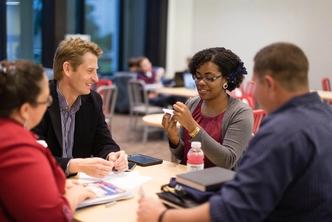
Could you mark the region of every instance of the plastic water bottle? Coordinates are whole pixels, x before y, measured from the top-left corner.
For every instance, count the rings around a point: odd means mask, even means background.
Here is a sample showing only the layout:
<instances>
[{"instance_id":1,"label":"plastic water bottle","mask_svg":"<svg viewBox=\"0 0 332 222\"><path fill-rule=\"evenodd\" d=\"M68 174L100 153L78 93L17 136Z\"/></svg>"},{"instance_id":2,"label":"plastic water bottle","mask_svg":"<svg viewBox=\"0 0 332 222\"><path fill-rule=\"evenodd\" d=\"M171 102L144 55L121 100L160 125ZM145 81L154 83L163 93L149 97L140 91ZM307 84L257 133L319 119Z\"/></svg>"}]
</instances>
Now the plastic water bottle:
<instances>
[{"instance_id":1,"label":"plastic water bottle","mask_svg":"<svg viewBox=\"0 0 332 222\"><path fill-rule=\"evenodd\" d=\"M190 171L195 171L204 169L204 154L201 148L201 142L196 141L192 141L194 142L191 142L191 148L188 153L187 156L187 170Z\"/></svg>"}]
</instances>

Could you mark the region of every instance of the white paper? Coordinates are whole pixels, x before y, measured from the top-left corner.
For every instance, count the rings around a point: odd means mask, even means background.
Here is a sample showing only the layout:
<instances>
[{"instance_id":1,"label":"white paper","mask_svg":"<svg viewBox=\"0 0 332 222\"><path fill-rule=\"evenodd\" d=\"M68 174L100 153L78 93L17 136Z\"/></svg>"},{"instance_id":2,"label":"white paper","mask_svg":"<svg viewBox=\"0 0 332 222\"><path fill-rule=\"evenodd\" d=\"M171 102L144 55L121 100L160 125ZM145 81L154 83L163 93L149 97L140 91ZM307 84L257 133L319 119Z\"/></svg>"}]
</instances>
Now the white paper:
<instances>
[{"instance_id":1,"label":"white paper","mask_svg":"<svg viewBox=\"0 0 332 222\"><path fill-rule=\"evenodd\" d=\"M103 181L108 182L126 191L126 192L113 195L110 195L102 197L98 197L98 190L97 193L97 198L87 200L79 204L78 208L80 208L92 205L99 204L107 203L118 200L132 198L139 188L146 182L152 178L150 177L140 175L136 170L135 172L126 172L116 173L112 172L104 178L98 178L89 176L84 173L79 173L79 179L80 183L87 185L87 187L94 182L99 181Z\"/></svg>"},{"instance_id":2,"label":"white paper","mask_svg":"<svg viewBox=\"0 0 332 222\"><path fill-rule=\"evenodd\" d=\"M141 185L145 183L151 179L151 177L144 176L140 175L138 171L133 171L131 172L125 172L117 173L111 172L110 174L103 178L99 178L91 177L87 175L84 173L79 173L79 179L81 183L86 183L100 180L107 181L119 187L127 190L131 190L138 189Z\"/></svg>"},{"instance_id":3,"label":"white paper","mask_svg":"<svg viewBox=\"0 0 332 222\"><path fill-rule=\"evenodd\" d=\"M172 109L162 108L164 109L162 109L164 113L170 114L172 116L174 114L174 110Z\"/></svg>"}]
</instances>

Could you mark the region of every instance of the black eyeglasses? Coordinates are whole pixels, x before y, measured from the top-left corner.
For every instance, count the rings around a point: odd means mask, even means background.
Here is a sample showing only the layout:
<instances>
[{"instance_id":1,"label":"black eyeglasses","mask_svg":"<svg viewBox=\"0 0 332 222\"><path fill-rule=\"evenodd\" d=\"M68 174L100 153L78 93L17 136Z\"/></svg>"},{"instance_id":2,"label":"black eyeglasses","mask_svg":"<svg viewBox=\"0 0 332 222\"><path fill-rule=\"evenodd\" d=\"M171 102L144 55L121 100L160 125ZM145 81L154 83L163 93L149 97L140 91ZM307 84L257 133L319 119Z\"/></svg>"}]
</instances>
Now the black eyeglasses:
<instances>
[{"instance_id":1,"label":"black eyeglasses","mask_svg":"<svg viewBox=\"0 0 332 222\"><path fill-rule=\"evenodd\" d=\"M202 80L207 83L211 83L218 79L218 78L222 77L222 74L218 75L220 76L207 76L201 77L203 76L192 75L193 79L197 82L201 81Z\"/></svg>"},{"instance_id":2,"label":"black eyeglasses","mask_svg":"<svg viewBox=\"0 0 332 222\"><path fill-rule=\"evenodd\" d=\"M38 105L45 105L50 106L52 104L53 100L52 96L50 95L48 96L46 101L36 102L33 104Z\"/></svg>"}]
</instances>

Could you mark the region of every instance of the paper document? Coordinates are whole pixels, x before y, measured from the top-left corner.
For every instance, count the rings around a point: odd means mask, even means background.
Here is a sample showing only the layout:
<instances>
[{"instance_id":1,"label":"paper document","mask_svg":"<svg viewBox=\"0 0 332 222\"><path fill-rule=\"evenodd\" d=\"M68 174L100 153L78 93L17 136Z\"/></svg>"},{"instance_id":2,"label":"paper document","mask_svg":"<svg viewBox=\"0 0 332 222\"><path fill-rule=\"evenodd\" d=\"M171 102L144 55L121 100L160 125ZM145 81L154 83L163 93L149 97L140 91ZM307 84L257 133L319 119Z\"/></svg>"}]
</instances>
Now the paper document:
<instances>
[{"instance_id":1,"label":"paper document","mask_svg":"<svg viewBox=\"0 0 332 222\"><path fill-rule=\"evenodd\" d=\"M172 109L164 108L162 109L164 113L170 114L171 116L174 115L174 110Z\"/></svg>"},{"instance_id":2,"label":"paper document","mask_svg":"<svg viewBox=\"0 0 332 222\"><path fill-rule=\"evenodd\" d=\"M82 202L78 205L78 209L80 208L89 206L94 205L106 203L117 200L125 199L133 197L133 196L132 192L128 191L117 186L111 183L104 181L94 181L96 182L92 182L85 184L85 185L96 194L96 198L86 200Z\"/></svg>"},{"instance_id":3,"label":"paper document","mask_svg":"<svg viewBox=\"0 0 332 222\"><path fill-rule=\"evenodd\" d=\"M79 173L79 180L81 183L85 183L93 181L100 181L100 180L109 182L123 189L131 191L138 189L141 185L145 183L149 180L151 179L151 177L145 176L140 175L138 171L131 171L133 172L128 172L116 173L112 172L108 175L105 177L101 179L99 178L91 177L83 173Z\"/></svg>"}]
</instances>

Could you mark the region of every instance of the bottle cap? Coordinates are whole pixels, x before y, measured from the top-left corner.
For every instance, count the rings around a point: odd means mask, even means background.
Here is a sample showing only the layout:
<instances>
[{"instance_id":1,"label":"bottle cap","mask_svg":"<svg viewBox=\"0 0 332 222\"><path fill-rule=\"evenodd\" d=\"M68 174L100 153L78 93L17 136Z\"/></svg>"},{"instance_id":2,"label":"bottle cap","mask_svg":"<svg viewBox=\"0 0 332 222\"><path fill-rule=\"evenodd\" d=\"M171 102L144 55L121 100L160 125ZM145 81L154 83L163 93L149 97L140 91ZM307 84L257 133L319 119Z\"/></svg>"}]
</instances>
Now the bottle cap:
<instances>
[{"instance_id":1,"label":"bottle cap","mask_svg":"<svg viewBox=\"0 0 332 222\"><path fill-rule=\"evenodd\" d=\"M194 148L201 148L201 142L197 141L193 141L192 143L191 141L191 147Z\"/></svg>"}]
</instances>

